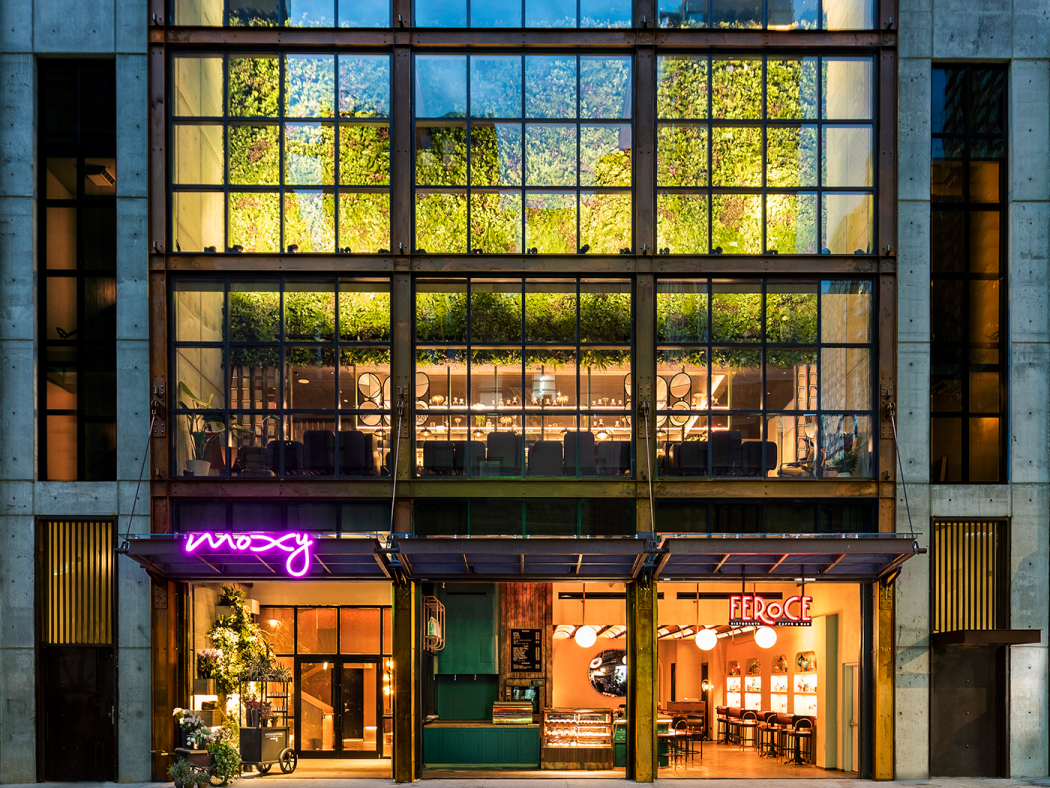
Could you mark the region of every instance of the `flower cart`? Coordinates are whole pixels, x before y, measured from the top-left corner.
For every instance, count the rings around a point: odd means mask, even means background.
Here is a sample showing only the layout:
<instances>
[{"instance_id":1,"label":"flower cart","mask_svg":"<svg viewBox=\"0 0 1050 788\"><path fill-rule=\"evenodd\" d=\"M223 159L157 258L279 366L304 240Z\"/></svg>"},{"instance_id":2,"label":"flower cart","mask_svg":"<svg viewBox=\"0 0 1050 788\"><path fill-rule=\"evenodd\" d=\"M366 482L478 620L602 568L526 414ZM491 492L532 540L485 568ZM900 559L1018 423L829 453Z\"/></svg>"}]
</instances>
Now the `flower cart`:
<instances>
[{"instance_id":1,"label":"flower cart","mask_svg":"<svg viewBox=\"0 0 1050 788\"><path fill-rule=\"evenodd\" d=\"M240 750L242 765L255 767L261 775L267 774L274 764L278 764L285 774L293 773L297 765L297 753L288 746L289 725L288 718L290 695L290 682L280 677L268 677L261 679L240 681Z\"/></svg>"}]
</instances>

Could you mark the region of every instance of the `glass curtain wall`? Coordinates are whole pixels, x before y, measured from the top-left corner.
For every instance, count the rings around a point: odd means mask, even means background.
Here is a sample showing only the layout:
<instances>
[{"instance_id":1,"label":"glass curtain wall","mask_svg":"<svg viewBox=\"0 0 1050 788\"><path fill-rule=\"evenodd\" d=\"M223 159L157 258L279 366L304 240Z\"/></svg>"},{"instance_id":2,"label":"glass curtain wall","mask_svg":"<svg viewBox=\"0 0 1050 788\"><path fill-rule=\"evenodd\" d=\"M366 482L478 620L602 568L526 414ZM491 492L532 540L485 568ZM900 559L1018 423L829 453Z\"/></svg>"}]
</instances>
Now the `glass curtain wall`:
<instances>
[{"instance_id":1,"label":"glass curtain wall","mask_svg":"<svg viewBox=\"0 0 1050 788\"><path fill-rule=\"evenodd\" d=\"M657 347L656 412L658 471L662 476L875 477L873 303L871 280L778 281L657 280Z\"/></svg>"},{"instance_id":2,"label":"glass curtain wall","mask_svg":"<svg viewBox=\"0 0 1050 788\"><path fill-rule=\"evenodd\" d=\"M658 56L657 95L657 247L659 254L873 254L874 245L875 132L874 67L872 58L684 55Z\"/></svg>"},{"instance_id":3,"label":"glass curtain wall","mask_svg":"<svg viewBox=\"0 0 1050 788\"><path fill-rule=\"evenodd\" d=\"M180 279L173 281L171 334L174 339L172 365L178 391L174 411L174 475L195 477L348 476L388 475L390 408L390 280L319 279L297 280L271 277L248 280Z\"/></svg>"},{"instance_id":4,"label":"glass curtain wall","mask_svg":"<svg viewBox=\"0 0 1050 788\"><path fill-rule=\"evenodd\" d=\"M390 56L354 54L240 54L178 55L171 59L171 229L174 252L236 253L375 253L388 251L390 244L389 194Z\"/></svg>"},{"instance_id":5,"label":"glass curtain wall","mask_svg":"<svg viewBox=\"0 0 1050 788\"><path fill-rule=\"evenodd\" d=\"M416 283L416 370L415 377L416 465L420 476L625 476L631 473L631 426L632 286L628 280L419 279Z\"/></svg>"},{"instance_id":6,"label":"glass curtain wall","mask_svg":"<svg viewBox=\"0 0 1050 788\"><path fill-rule=\"evenodd\" d=\"M415 166L415 245L417 253L618 254L632 249L632 61L630 57L560 55L415 55L414 68Z\"/></svg>"}]
</instances>

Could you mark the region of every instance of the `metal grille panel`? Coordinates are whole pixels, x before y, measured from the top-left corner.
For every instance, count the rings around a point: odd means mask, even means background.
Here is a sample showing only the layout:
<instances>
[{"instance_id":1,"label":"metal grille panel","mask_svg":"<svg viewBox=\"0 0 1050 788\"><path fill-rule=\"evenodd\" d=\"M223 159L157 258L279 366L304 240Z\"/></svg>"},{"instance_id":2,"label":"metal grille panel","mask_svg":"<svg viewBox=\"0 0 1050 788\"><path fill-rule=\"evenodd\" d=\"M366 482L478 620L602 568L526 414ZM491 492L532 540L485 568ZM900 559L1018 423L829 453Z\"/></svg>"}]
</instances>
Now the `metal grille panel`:
<instances>
[{"instance_id":1,"label":"metal grille panel","mask_svg":"<svg viewBox=\"0 0 1050 788\"><path fill-rule=\"evenodd\" d=\"M964 630L992 630L1007 628L1008 576L1006 562L1009 556L1007 520L972 521L968 520L934 521L932 553L932 605L934 633Z\"/></svg>"},{"instance_id":2,"label":"metal grille panel","mask_svg":"<svg viewBox=\"0 0 1050 788\"><path fill-rule=\"evenodd\" d=\"M112 521L46 521L41 524L41 562L43 590L42 641L47 644L110 644L113 640L113 618L114 542Z\"/></svg>"}]
</instances>

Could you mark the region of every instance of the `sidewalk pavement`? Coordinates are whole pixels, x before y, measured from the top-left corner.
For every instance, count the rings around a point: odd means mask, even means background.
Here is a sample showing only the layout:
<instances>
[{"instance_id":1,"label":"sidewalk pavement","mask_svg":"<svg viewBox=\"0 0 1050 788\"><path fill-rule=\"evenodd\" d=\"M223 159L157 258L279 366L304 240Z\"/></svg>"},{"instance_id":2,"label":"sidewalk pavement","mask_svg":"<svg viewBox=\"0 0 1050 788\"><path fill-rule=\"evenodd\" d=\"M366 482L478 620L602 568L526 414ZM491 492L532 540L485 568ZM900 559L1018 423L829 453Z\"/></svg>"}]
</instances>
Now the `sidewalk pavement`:
<instances>
[{"instance_id":1,"label":"sidewalk pavement","mask_svg":"<svg viewBox=\"0 0 1050 788\"><path fill-rule=\"evenodd\" d=\"M912 788L1017 788L1031 786L1050 788L1050 778L1012 779L940 778L923 781L904 781L882 782L833 778L820 779L740 780L718 779L659 779L655 783L656 788ZM624 788L626 780L545 778L523 779L496 779L487 777L482 779L421 780L410 784L414 788L512 788L527 783L539 788ZM284 779L280 780L278 788L388 788L394 783L387 779ZM61 783L5 784L5 788L172 788L172 783L146 783L126 784L80 782L76 783ZM248 778L233 783L234 788L248 788L255 778Z\"/></svg>"}]
</instances>

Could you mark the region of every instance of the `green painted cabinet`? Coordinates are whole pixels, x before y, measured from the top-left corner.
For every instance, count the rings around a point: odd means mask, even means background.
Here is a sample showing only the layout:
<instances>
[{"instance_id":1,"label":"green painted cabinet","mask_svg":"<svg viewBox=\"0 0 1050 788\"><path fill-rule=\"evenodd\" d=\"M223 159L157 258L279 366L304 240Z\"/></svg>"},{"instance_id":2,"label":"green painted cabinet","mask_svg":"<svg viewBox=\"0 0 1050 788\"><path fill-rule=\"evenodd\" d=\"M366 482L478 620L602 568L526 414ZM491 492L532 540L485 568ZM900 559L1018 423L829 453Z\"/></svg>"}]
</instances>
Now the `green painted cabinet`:
<instances>
[{"instance_id":1,"label":"green painted cabinet","mask_svg":"<svg viewBox=\"0 0 1050 788\"><path fill-rule=\"evenodd\" d=\"M445 727L429 725L424 727L424 766L428 768L453 767L522 768L538 768L540 757L540 731L538 727L496 726L467 726Z\"/></svg>"},{"instance_id":2,"label":"green painted cabinet","mask_svg":"<svg viewBox=\"0 0 1050 788\"><path fill-rule=\"evenodd\" d=\"M438 592L438 597L445 607L445 647L436 656L436 674L498 674L498 651L497 642L499 603L497 586L493 584L483 585L460 585L449 584Z\"/></svg>"}]
</instances>

